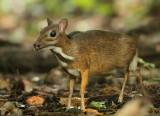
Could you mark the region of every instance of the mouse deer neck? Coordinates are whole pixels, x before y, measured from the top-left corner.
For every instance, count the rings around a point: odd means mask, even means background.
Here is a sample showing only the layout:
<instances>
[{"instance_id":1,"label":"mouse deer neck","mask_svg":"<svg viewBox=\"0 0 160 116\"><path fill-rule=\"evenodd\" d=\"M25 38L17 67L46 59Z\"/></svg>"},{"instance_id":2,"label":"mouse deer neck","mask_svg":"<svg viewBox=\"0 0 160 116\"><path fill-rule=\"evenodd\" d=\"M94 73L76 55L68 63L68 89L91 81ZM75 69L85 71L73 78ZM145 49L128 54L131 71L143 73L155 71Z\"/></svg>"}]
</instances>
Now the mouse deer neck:
<instances>
[{"instance_id":1,"label":"mouse deer neck","mask_svg":"<svg viewBox=\"0 0 160 116\"><path fill-rule=\"evenodd\" d=\"M61 39L59 44L52 48L54 49L51 49L51 52L55 54L56 57L62 66L63 67L65 67L67 64L67 62L75 60L74 59L74 57L69 55L71 54L69 52L71 48L71 41L67 36L63 36Z\"/></svg>"},{"instance_id":2,"label":"mouse deer neck","mask_svg":"<svg viewBox=\"0 0 160 116\"><path fill-rule=\"evenodd\" d=\"M68 49L70 49L71 44L71 40L66 36L68 35L59 35L62 36L58 45L58 47L62 48L64 51Z\"/></svg>"}]
</instances>

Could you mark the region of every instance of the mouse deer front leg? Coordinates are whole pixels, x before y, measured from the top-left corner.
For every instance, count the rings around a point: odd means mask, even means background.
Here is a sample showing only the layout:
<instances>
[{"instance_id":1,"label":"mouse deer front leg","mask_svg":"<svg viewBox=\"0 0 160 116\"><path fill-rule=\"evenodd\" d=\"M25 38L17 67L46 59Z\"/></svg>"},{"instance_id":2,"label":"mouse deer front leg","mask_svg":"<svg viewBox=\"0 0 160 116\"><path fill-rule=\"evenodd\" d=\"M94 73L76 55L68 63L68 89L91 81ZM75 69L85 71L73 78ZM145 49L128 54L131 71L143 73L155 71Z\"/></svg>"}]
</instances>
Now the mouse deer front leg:
<instances>
[{"instance_id":1,"label":"mouse deer front leg","mask_svg":"<svg viewBox=\"0 0 160 116\"><path fill-rule=\"evenodd\" d=\"M84 97L85 89L88 82L88 70L84 70L86 71L81 71L81 88L80 92L81 96L81 110L85 110L85 106Z\"/></svg>"},{"instance_id":2,"label":"mouse deer front leg","mask_svg":"<svg viewBox=\"0 0 160 116\"><path fill-rule=\"evenodd\" d=\"M73 91L75 80L77 78L70 76L69 79L69 93L68 100L67 109L69 109L71 105L71 102Z\"/></svg>"}]
</instances>

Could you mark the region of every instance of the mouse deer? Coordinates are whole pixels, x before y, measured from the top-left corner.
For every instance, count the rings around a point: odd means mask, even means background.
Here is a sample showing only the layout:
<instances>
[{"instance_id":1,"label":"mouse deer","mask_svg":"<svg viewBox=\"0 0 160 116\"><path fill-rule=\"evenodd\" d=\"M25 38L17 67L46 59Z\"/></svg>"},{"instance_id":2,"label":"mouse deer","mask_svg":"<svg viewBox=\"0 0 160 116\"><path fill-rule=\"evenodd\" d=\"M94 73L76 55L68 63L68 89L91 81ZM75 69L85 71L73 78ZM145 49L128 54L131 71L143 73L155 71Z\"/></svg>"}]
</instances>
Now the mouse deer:
<instances>
[{"instance_id":1,"label":"mouse deer","mask_svg":"<svg viewBox=\"0 0 160 116\"><path fill-rule=\"evenodd\" d=\"M84 96L85 90L88 80L88 76L91 75L100 75L103 73L111 71L117 69L123 70L125 73L124 80L119 98L118 97L118 102L122 102L123 100L123 95L125 86L131 70L135 70L136 68L136 63L137 55L136 44L135 40L131 37L124 34L118 33L99 30L90 30L82 32L80 31L74 31L68 34L64 33L68 25L68 20L64 18L58 24L54 23L48 18L47 17L48 26L47 26L40 31L40 35L37 41L35 42L34 47L37 51L43 49L49 49L54 54L61 66L64 70L66 72L69 74L69 93L67 109L69 109L71 105L71 101L75 79L78 77L81 77L81 86L80 90L81 100L81 110L85 110ZM140 82L143 94L145 94L144 86L143 85L142 78L139 76L137 76Z\"/></svg>"}]
</instances>

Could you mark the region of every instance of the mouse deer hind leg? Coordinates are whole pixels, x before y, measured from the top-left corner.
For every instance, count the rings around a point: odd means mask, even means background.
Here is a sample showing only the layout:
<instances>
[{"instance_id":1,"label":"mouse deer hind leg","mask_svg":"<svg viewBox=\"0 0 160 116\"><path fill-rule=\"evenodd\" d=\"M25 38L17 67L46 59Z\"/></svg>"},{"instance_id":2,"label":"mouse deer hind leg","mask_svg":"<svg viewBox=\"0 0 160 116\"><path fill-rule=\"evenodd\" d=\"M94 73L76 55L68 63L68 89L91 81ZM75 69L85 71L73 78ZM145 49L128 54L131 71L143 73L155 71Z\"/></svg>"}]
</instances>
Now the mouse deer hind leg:
<instances>
[{"instance_id":1,"label":"mouse deer hind leg","mask_svg":"<svg viewBox=\"0 0 160 116\"><path fill-rule=\"evenodd\" d=\"M137 68L135 72L129 71L128 70L125 74L124 80L121 91L120 95L118 99L118 102L121 103L123 102L123 98L124 90L126 83L129 77L131 77L135 76L138 80L140 84L142 90L142 94L143 96L147 96L144 86L142 77L140 73L140 70L138 69Z\"/></svg>"},{"instance_id":2,"label":"mouse deer hind leg","mask_svg":"<svg viewBox=\"0 0 160 116\"><path fill-rule=\"evenodd\" d=\"M69 79L69 93L68 100L67 109L69 109L71 105L71 101L73 93L73 91L75 80L77 78L70 76Z\"/></svg>"},{"instance_id":3,"label":"mouse deer hind leg","mask_svg":"<svg viewBox=\"0 0 160 116\"><path fill-rule=\"evenodd\" d=\"M81 110L85 110L85 106L84 95L86 86L88 82L88 70L83 70L85 71L81 71L81 88L80 92L81 98Z\"/></svg>"},{"instance_id":4,"label":"mouse deer hind leg","mask_svg":"<svg viewBox=\"0 0 160 116\"><path fill-rule=\"evenodd\" d=\"M131 77L135 76L138 80L140 84L142 92L143 97L144 96L147 96L146 91L144 86L142 77L140 71L140 69L138 67L135 72L130 73L129 76Z\"/></svg>"},{"instance_id":5,"label":"mouse deer hind leg","mask_svg":"<svg viewBox=\"0 0 160 116\"><path fill-rule=\"evenodd\" d=\"M118 100L119 103L122 103L123 101L123 97L124 91L126 84L127 81L129 76L129 71L126 71L123 83L122 87Z\"/></svg>"}]
</instances>

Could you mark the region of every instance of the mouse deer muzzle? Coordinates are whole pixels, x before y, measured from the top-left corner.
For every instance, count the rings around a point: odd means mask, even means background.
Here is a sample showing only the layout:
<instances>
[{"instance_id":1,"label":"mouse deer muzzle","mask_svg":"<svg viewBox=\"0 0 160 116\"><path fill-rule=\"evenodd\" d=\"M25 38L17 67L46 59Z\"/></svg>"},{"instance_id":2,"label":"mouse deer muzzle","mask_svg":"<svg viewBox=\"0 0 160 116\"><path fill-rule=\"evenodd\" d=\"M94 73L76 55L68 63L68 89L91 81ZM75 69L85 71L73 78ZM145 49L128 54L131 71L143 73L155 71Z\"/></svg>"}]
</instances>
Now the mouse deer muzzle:
<instances>
[{"instance_id":1,"label":"mouse deer muzzle","mask_svg":"<svg viewBox=\"0 0 160 116\"><path fill-rule=\"evenodd\" d=\"M40 48L40 44L37 42L36 41L33 45L33 47L36 48L34 49L38 51Z\"/></svg>"}]
</instances>

